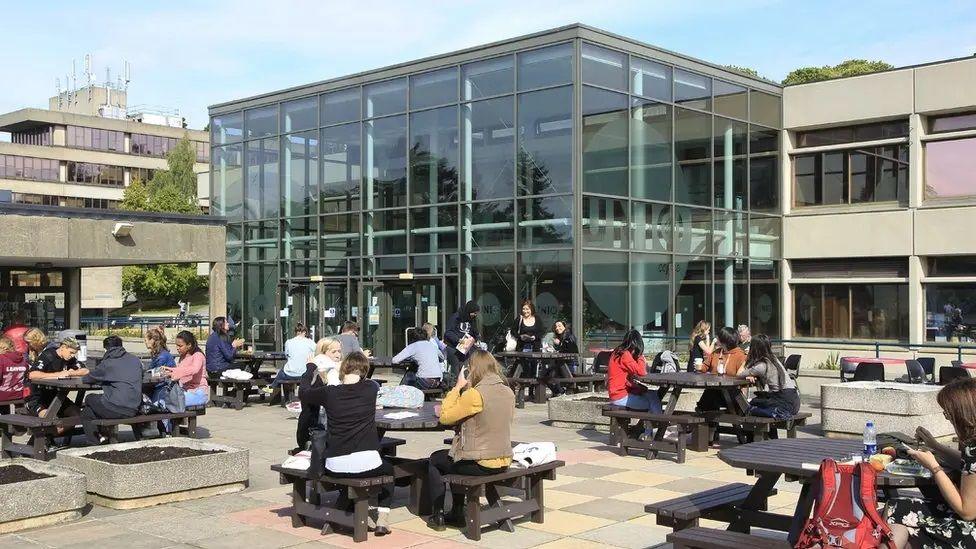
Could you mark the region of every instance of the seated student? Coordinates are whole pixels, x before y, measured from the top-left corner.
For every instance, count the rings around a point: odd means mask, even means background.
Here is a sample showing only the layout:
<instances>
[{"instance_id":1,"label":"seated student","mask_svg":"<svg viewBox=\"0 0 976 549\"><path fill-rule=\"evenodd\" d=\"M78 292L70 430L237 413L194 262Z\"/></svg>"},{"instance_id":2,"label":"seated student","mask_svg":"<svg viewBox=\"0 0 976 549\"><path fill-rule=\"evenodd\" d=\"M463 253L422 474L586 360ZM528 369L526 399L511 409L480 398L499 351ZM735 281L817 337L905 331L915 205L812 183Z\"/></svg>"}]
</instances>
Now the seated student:
<instances>
[{"instance_id":1,"label":"seated student","mask_svg":"<svg viewBox=\"0 0 976 549\"><path fill-rule=\"evenodd\" d=\"M772 353L770 340L766 335L762 334L752 337L750 349L745 366L737 371L736 377L747 379L757 385L766 394L758 395L750 402L749 415L779 418L793 417L799 410L800 401L795 382L788 374L785 368Z\"/></svg>"},{"instance_id":2,"label":"seated student","mask_svg":"<svg viewBox=\"0 0 976 549\"><path fill-rule=\"evenodd\" d=\"M445 530L444 504L446 493L443 475L452 474L487 476L505 471L512 462L512 454L510 428L514 417L515 397L502 373L502 367L489 352L477 349L470 352L468 359L469 374L466 378L464 368L460 371L455 386L444 398L439 419L441 424L455 427L455 434L450 450L437 450L429 457L428 472L432 513L427 525L437 531ZM463 524L464 494L453 494L451 524Z\"/></svg>"},{"instance_id":3,"label":"seated student","mask_svg":"<svg viewBox=\"0 0 976 549\"><path fill-rule=\"evenodd\" d=\"M623 342L612 351L607 371L607 385L610 403L637 411L649 411L653 413L662 413L662 407L657 391L647 389L645 385L635 382L633 378L638 378L647 374L647 369L642 336L635 330L630 330L625 334ZM630 431L630 437L637 438L642 435L649 438L652 433L652 426L640 421Z\"/></svg>"},{"instance_id":4,"label":"seated student","mask_svg":"<svg viewBox=\"0 0 976 549\"><path fill-rule=\"evenodd\" d=\"M976 378L965 378L952 382L941 389L937 395L937 401L955 430L961 450L955 463L946 462L946 469L961 468L961 480L957 483L943 468L933 453L927 450L909 451L909 455L931 472L939 493L932 498L903 496L891 498L888 502L884 514L892 529L896 546L900 549L907 547L932 548L966 548L976 546L976 539L973 535L976 518ZM939 452L944 458L948 453Z\"/></svg>"},{"instance_id":5,"label":"seated student","mask_svg":"<svg viewBox=\"0 0 976 549\"><path fill-rule=\"evenodd\" d=\"M218 374L233 367L234 360L237 350L243 346L244 340L239 338L228 342L228 325L225 317L218 317L213 320L212 331L207 340L205 350L207 372Z\"/></svg>"},{"instance_id":6,"label":"seated student","mask_svg":"<svg viewBox=\"0 0 976 549\"><path fill-rule=\"evenodd\" d=\"M25 334L30 329L26 324L26 315L24 311L18 310L14 315L12 323L6 326L2 336L7 338L13 343L15 348L18 352L27 353L27 344L24 338Z\"/></svg>"},{"instance_id":7,"label":"seated student","mask_svg":"<svg viewBox=\"0 0 976 549\"><path fill-rule=\"evenodd\" d=\"M299 388L299 393L302 387L314 387L324 385L340 385L341 351L341 344L337 336L329 336L319 340L316 345L316 353L310 363L306 365L306 372L303 376ZM324 428L327 424L327 418L322 411L321 407L303 404L298 418L296 436L298 446L291 454L306 450L310 439L310 430L314 428Z\"/></svg>"},{"instance_id":8,"label":"seated student","mask_svg":"<svg viewBox=\"0 0 976 549\"><path fill-rule=\"evenodd\" d=\"M77 356L80 346L75 339L69 337L62 340L57 347L47 347L38 356L36 361L28 366L27 378L30 394L25 404L25 408L29 413L38 417L46 417L47 410L57 394L57 390L36 385L30 382L42 379L57 379L83 376L89 373L88 369L78 367ZM77 416L81 410L70 402L65 402L58 413L58 417L66 417ZM58 435L63 434L64 428L58 427Z\"/></svg>"},{"instance_id":9,"label":"seated student","mask_svg":"<svg viewBox=\"0 0 976 549\"><path fill-rule=\"evenodd\" d=\"M552 330L552 347L554 352L558 353L579 354L578 343L569 323L565 321L556 321L553 326ZM576 368L576 360L561 360L550 365L547 372L544 373L546 377L571 377L575 374ZM558 396L565 393L566 389L557 383L550 383L549 386L554 396Z\"/></svg>"},{"instance_id":10,"label":"seated student","mask_svg":"<svg viewBox=\"0 0 976 549\"><path fill-rule=\"evenodd\" d=\"M438 337L436 328L433 324L429 322L425 322L421 326L426 333L428 338L437 345L439 351L443 353L447 346L442 340Z\"/></svg>"},{"instance_id":11,"label":"seated student","mask_svg":"<svg viewBox=\"0 0 976 549\"><path fill-rule=\"evenodd\" d=\"M28 393L24 385L25 374L28 368L28 364L25 354L17 350L13 341L4 335L0 340L0 402L23 399Z\"/></svg>"},{"instance_id":12,"label":"seated student","mask_svg":"<svg viewBox=\"0 0 976 549\"><path fill-rule=\"evenodd\" d=\"M418 365L416 372L408 371L404 376L401 384L410 385L422 390L439 388L441 386L443 370L441 364L445 359L444 355L438 350L437 345L428 338L427 333L424 329L419 327L409 330L410 343L402 351L392 358L392 364L399 364L406 360L411 360Z\"/></svg>"},{"instance_id":13,"label":"seated student","mask_svg":"<svg viewBox=\"0 0 976 549\"><path fill-rule=\"evenodd\" d=\"M27 360L29 365L34 365L37 361L39 356L50 344L49 340L42 330L38 328L30 328L24 335L24 339L27 345L28 349L26 353Z\"/></svg>"},{"instance_id":14,"label":"seated student","mask_svg":"<svg viewBox=\"0 0 976 549\"><path fill-rule=\"evenodd\" d=\"M108 439L99 433L93 421L97 419L121 419L135 416L142 401L142 387L143 371L141 361L135 356L124 350L121 338L117 336L108 336L103 341L104 355L101 361L84 376L83 380L87 383L97 383L102 385L102 394L90 394L86 396L81 414L82 425L89 442L93 444L104 444Z\"/></svg>"},{"instance_id":15,"label":"seated student","mask_svg":"<svg viewBox=\"0 0 976 549\"><path fill-rule=\"evenodd\" d=\"M314 364L308 364L306 375L302 379L299 394L303 409L307 406L324 407L328 418L324 469L328 476L343 478L366 478L393 474L392 465L381 457L378 432L375 424L376 402L379 385L366 377L370 367L369 361L365 355L356 351L343 359L340 369L341 385L314 385L310 384L317 376ZM390 533L388 522L393 489L392 485L380 488L378 512L374 534L380 536Z\"/></svg>"},{"instance_id":16,"label":"seated student","mask_svg":"<svg viewBox=\"0 0 976 549\"><path fill-rule=\"evenodd\" d=\"M739 346L737 331L729 327L721 327L716 334L717 343L711 354L704 361L699 371L715 374L719 374L722 369L722 375L735 377L740 369L746 364L746 354ZM710 411L719 410L725 407L725 401L721 391L714 389L705 389L696 406L696 411Z\"/></svg>"},{"instance_id":17,"label":"seated student","mask_svg":"<svg viewBox=\"0 0 976 549\"><path fill-rule=\"evenodd\" d=\"M315 343L307 335L307 329L303 323L296 323L294 330L295 335L284 343L284 349L287 359L284 365L277 373L272 383L262 390L269 393L273 393L275 387L280 386L283 381L299 380L306 370L306 366L315 352Z\"/></svg>"},{"instance_id":18,"label":"seated student","mask_svg":"<svg viewBox=\"0 0 976 549\"><path fill-rule=\"evenodd\" d=\"M351 321L347 321L343 323L340 333L338 337L341 343L342 349L342 357L344 358L350 354L356 352L362 353L367 357L371 356L370 351L362 349L359 340L359 334L360 328L357 323Z\"/></svg>"},{"instance_id":19,"label":"seated student","mask_svg":"<svg viewBox=\"0 0 976 549\"><path fill-rule=\"evenodd\" d=\"M322 382L329 385L337 385L340 383L339 376L339 371L341 363L341 342L337 336L329 336L319 340L316 345L315 354L312 358L311 362L315 365L321 381Z\"/></svg>"},{"instance_id":20,"label":"seated student","mask_svg":"<svg viewBox=\"0 0 976 549\"><path fill-rule=\"evenodd\" d=\"M185 391L185 406L198 406L208 404L210 391L207 381L205 365L205 356L192 332L184 330L177 334L175 341L176 347L179 357L179 362L173 367L164 367L163 370L169 378L178 381Z\"/></svg>"},{"instance_id":21,"label":"seated student","mask_svg":"<svg viewBox=\"0 0 976 549\"><path fill-rule=\"evenodd\" d=\"M164 331L158 328L151 328L146 332L145 339L145 344L150 354L150 362L147 369L152 370L161 367L171 367L175 366L175 361L167 346L167 339Z\"/></svg>"}]
</instances>

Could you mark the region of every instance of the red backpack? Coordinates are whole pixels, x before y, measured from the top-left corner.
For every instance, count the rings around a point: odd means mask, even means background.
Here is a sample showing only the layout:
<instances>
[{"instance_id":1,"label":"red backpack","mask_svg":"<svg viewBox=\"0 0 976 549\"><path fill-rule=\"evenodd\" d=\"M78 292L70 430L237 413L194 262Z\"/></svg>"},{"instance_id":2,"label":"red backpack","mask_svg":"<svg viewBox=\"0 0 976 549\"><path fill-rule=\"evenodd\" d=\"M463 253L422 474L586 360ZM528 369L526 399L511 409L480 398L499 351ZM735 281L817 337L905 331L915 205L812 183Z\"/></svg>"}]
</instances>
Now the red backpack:
<instances>
[{"instance_id":1,"label":"red backpack","mask_svg":"<svg viewBox=\"0 0 976 549\"><path fill-rule=\"evenodd\" d=\"M869 464L839 465L831 459L826 459L820 465L817 497L812 518L808 519L796 544L795 549L826 549L830 548L853 549L895 548L890 528L877 512L876 485L876 472Z\"/></svg>"}]
</instances>

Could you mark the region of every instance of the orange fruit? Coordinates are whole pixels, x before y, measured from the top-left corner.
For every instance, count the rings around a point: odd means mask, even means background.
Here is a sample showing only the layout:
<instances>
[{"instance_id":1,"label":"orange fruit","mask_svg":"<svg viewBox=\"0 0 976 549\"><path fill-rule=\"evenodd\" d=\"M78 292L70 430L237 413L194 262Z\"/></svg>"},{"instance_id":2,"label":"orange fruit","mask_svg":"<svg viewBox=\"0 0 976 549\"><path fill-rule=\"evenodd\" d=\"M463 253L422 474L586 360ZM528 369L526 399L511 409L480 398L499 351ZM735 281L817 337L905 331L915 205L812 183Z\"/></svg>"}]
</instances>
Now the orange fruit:
<instances>
[{"instance_id":1,"label":"orange fruit","mask_svg":"<svg viewBox=\"0 0 976 549\"><path fill-rule=\"evenodd\" d=\"M880 472L884 471L885 467L885 466L881 461L875 460L870 460L869 462L876 472Z\"/></svg>"}]
</instances>

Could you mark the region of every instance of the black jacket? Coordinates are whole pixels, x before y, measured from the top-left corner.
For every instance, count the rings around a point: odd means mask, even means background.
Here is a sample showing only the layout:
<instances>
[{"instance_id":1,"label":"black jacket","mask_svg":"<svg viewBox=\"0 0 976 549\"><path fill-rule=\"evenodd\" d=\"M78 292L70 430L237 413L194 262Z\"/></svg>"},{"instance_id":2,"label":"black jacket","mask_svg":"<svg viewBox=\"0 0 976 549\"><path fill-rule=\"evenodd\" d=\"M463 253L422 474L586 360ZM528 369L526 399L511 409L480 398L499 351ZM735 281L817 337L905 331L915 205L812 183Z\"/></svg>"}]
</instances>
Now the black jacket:
<instances>
[{"instance_id":1,"label":"black jacket","mask_svg":"<svg viewBox=\"0 0 976 549\"><path fill-rule=\"evenodd\" d=\"M377 383L369 379L365 379L353 384L331 385L311 385L315 376L314 365L311 365L300 383L299 396L304 412L306 407L316 410L324 405L327 418L327 446L324 458L341 456L363 451L379 450L379 438L375 423L376 401L379 388Z\"/></svg>"},{"instance_id":2,"label":"black jacket","mask_svg":"<svg viewBox=\"0 0 976 549\"><path fill-rule=\"evenodd\" d=\"M447 328L444 333L444 341L450 347L456 347L465 334L469 335L477 341L481 339L480 334L475 324L471 319L471 314L480 310L479 305L473 301L469 301L449 318Z\"/></svg>"},{"instance_id":3,"label":"black jacket","mask_svg":"<svg viewBox=\"0 0 976 549\"><path fill-rule=\"evenodd\" d=\"M525 325L522 316L517 316L510 329L512 335L516 340L516 350L521 351L529 346L533 352L538 352L542 350L542 344L546 331L542 324L541 319L536 317L534 325L532 327ZM523 339L523 334L528 339Z\"/></svg>"},{"instance_id":4,"label":"black jacket","mask_svg":"<svg viewBox=\"0 0 976 549\"><path fill-rule=\"evenodd\" d=\"M142 386L143 372L141 360L120 347L107 349L103 358L83 379L86 383L98 383L102 385L103 397L103 404L121 413L134 415L142 402Z\"/></svg>"},{"instance_id":5,"label":"black jacket","mask_svg":"<svg viewBox=\"0 0 976 549\"><path fill-rule=\"evenodd\" d=\"M562 337L556 336L560 340L558 345L555 346L555 351L561 353L579 353L578 343L575 335L567 331Z\"/></svg>"}]
</instances>

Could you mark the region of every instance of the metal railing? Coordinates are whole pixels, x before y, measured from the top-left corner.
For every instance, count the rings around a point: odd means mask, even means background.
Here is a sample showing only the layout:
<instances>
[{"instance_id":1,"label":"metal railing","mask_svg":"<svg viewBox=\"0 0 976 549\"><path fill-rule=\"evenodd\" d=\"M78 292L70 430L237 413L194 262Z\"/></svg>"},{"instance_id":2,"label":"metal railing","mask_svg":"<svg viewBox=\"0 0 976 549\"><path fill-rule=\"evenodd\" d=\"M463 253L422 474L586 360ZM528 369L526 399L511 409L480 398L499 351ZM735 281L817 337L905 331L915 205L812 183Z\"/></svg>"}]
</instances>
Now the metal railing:
<instances>
[{"instance_id":1,"label":"metal railing","mask_svg":"<svg viewBox=\"0 0 976 549\"><path fill-rule=\"evenodd\" d=\"M80 329L85 330L90 336L96 332L104 332L104 335L110 335L114 333L126 334L132 337L136 336L135 330L138 330L138 336L143 337L149 328L161 326L182 329L209 331L209 318L198 315L187 315L187 317L163 316L115 318L107 317L83 317L80 321Z\"/></svg>"}]
</instances>

